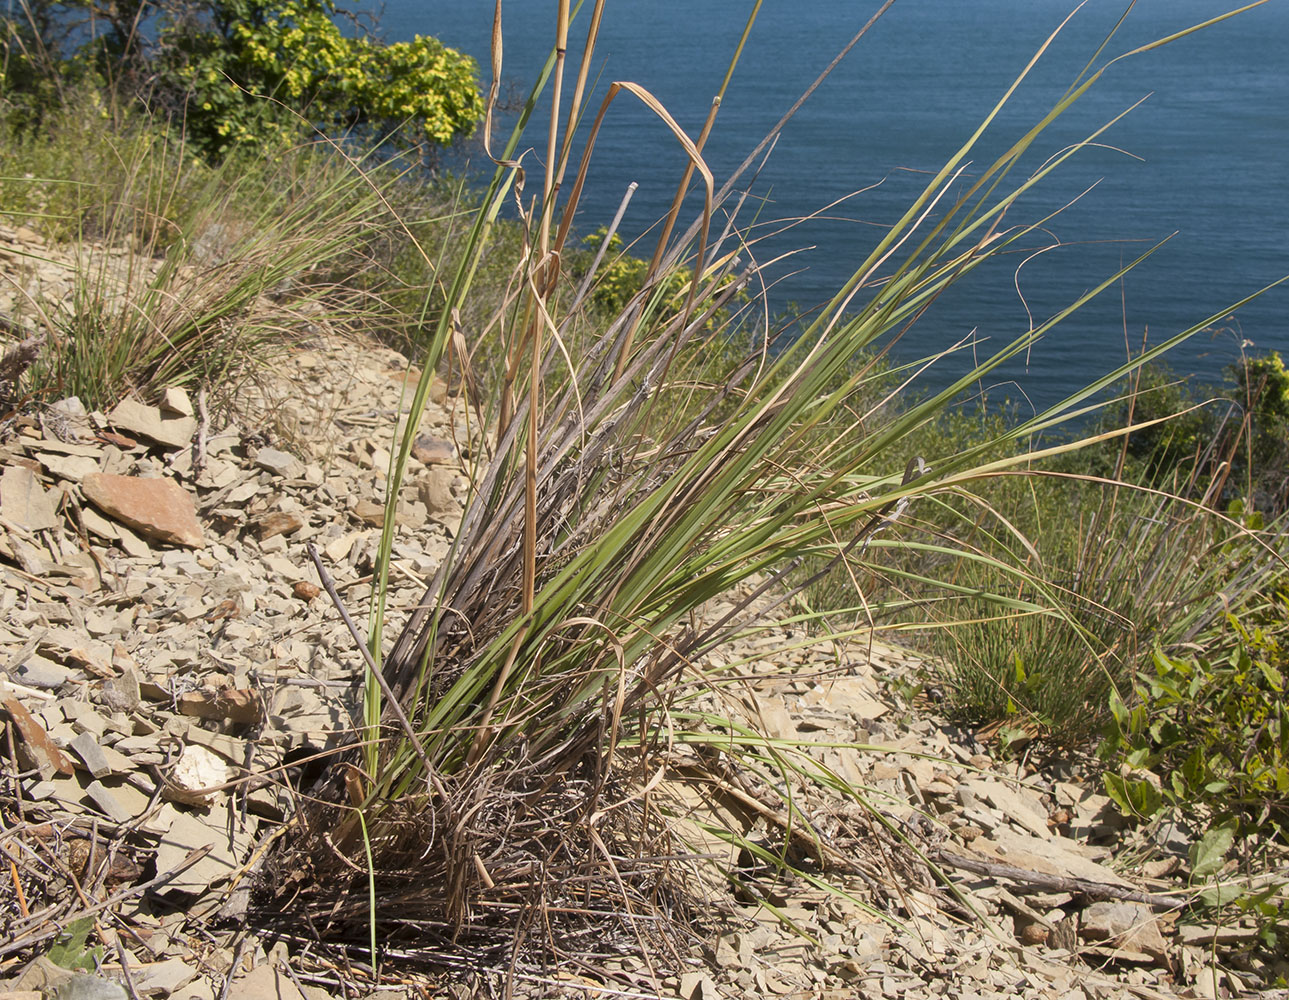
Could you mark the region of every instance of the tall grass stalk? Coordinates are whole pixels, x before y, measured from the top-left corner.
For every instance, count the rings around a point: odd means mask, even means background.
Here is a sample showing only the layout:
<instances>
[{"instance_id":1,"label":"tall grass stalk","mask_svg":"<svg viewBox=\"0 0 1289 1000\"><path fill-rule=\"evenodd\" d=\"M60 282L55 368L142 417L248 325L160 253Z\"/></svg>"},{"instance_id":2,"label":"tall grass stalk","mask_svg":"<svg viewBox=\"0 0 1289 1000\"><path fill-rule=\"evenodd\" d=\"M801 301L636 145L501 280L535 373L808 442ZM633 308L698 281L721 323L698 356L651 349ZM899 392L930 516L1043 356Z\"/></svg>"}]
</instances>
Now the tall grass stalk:
<instances>
[{"instance_id":1,"label":"tall grass stalk","mask_svg":"<svg viewBox=\"0 0 1289 1000\"><path fill-rule=\"evenodd\" d=\"M468 301L483 239L512 191L522 197L528 252L516 280L522 291L498 318L508 368L494 404L484 411L492 456L473 470L469 501L450 554L381 665L384 681L417 733L406 736L374 680L367 685L368 746L338 820L309 822L342 852L357 852L362 815L378 875L385 932L469 939L471 930L505 919L519 939L550 941L558 926L602 922L606 910L643 946L649 916L684 903L684 889L661 875L681 864L660 802L678 742L706 740L726 759L765 775L770 785L801 767L793 747L684 704L695 692L720 681L699 664L744 627L753 610L786 598L789 575L807 559L848 566L880 557L882 534L913 504L969 493L986 479L1034 459L1015 444L1091 409L1097 392L1214 321L1206 319L1036 416L964 449L910 456L910 437L998 366L1020 354L1131 268L1122 269L934 394L885 414L853 435L820 434L870 374L854 362L919 317L940 293L1051 221L1004 225L1018 201L1119 119L1014 179L1033 143L1115 62L1183 37L1204 25L1163 38L1085 72L1041 120L967 184L969 156L1051 43L1050 38L974 133L951 157L801 335L749 350L683 411L714 338L709 324L759 272L740 260L756 239L734 219L715 227L715 211L737 209L739 172L719 189L701 151L720 109L716 101L699 137L690 138L645 87L627 80L610 83L586 134L585 151L569 184L564 182L604 2L595 2L572 100L563 102L564 55L572 10L558 3L556 46L503 151L448 291L391 473L382 560L370 622L371 652L381 656L393 509L433 370L454 338L450 312ZM601 125L620 98L641 103L669 127L689 161L643 287L597 337L569 351L572 290L561 281L561 260ZM542 190L530 200L515 153L546 84L552 89ZM312 893L303 904L335 933L358 933L366 906L344 883L339 892ZM944 547L957 559L995 564L1016 578L1034 579L1033 570L999 555ZM1039 578L1037 596L997 602L1048 614L1061 595ZM668 235L695 177L702 208L681 236ZM761 579L716 620L703 617L703 606L753 578ZM660 293L682 267L689 286L679 305ZM332 849L306 837L318 865L328 865ZM494 81L500 74L500 2L494 45Z\"/></svg>"}]
</instances>

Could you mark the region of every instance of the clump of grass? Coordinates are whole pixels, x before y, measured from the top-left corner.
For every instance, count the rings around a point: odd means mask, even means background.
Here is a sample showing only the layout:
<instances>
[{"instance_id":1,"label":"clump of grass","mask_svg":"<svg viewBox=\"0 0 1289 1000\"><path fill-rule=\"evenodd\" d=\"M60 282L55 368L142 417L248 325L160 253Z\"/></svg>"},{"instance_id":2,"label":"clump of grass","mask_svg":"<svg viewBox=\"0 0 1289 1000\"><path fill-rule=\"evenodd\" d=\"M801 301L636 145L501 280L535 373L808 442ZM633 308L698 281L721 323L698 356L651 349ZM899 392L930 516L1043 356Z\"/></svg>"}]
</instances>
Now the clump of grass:
<instances>
[{"instance_id":1,"label":"clump of grass","mask_svg":"<svg viewBox=\"0 0 1289 1000\"><path fill-rule=\"evenodd\" d=\"M791 574L810 559L857 574L881 567L891 528L911 505L971 498L973 487L1032 458L1014 445L1056 425L1114 380L1210 323L1206 320L1050 409L966 447L909 455L915 433L1122 274L1111 274L1051 319L973 366L945 390L886 411L854 433L818 434L873 374L853 362L919 317L940 292L1044 224L1003 226L1019 198L1105 130L1098 130L1006 187L1035 141L1103 72L1082 76L1044 118L959 192L968 158L1012 91L893 224L817 317L789 343L769 334L714 380L707 365L712 321L756 275L754 236L737 224L739 173L719 189L702 155L720 100L697 137L687 136L648 91L634 83L612 83L593 115L586 89L603 1L591 6L587 42L575 82L565 79L570 5L558 4L557 44L538 85L551 88L540 196L524 202L525 254L512 297L496 315L505 372L481 418L494 446L473 471L470 499L451 551L397 641L384 653L384 594L396 498L434 366L459 336L452 313L469 301L486 236L521 175L516 153L536 103L536 90L503 151L447 289L389 480L386 526L371 619L364 741L322 787L283 860L275 909L289 898L319 932L355 941L447 943L510 966L529 948L558 956L612 932L648 951L673 913L692 914L683 874L704 862L686 852L658 805L680 743L703 744L720 762L686 772L717 794L727 765L760 776L781 794L788 828L799 814L780 776L803 772L857 799L861 792L801 762L796 750L693 702L723 678L702 668L702 657L740 632L758 601L780 606L792 598ZM562 260L599 128L618 100L639 101L669 127L689 159L642 285L596 337L569 351L582 299L562 278ZM953 565L985 561L1041 587L1033 599L994 594L995 603L1042 614L1061 596L1025 565L948 542L939 547ZM749 579L762 579L715 620L703 619L702 607ZM591 122L582 162L571 163L572 131L583 118ZM692 184L703 206L687 229L677 223ZM735 843L742 833L727 829L714 834ZM673 280L689 274L679 299Z\"/></svg>"},{"instance_id":2,"label":"clump of grass","mask_svg":"<svg viewBox=\"0 0 1289 1000\"><path fill-rule=\"evenodd\" d=\"M1045 510L1024 541L1029 552L1013 554L1033 565L1033 577L1004 581L988 562L968 562L955 580L963 595L942 603L937 612L951 626L932 633L950 706L963 716L979 722L1000 722L1068 744L1092 738L1108 719L1112 695L1129 698L1136 672L1156 650L1177 652L1191 646L1231 608L1257 598L1281 572L1281 529L1254 531L1200 501L1131 485L1060 475L1035 488L1035 501ZM1008 593L1015 601L1045 604L1054 610L1006 609L978 595ZM997 534L978 543L993 550L1003 539ZM1033 580L1041 580L1050 593L1040 593Z\"/></svg>"},{"instance_id":3,"label":"clump of grass","mask_svg":"<svg viewBox=\"0 0 1289 1000\"><path fill-rule=\"evenodd\" d=\"M1030 578L1007 580L986 561L966 563L956 579L962 594L940 605L938 613L954 627L936 630L932 640L952 709L976 722L1001 723L1068 743L1086 742L1109 720L1112 698L1131 699L1138 671L1158 653L1177 656L1206 643L1208 634L1232 609L1254 610L1284 573L1284 516L1265 522L1248 497L1275 472L1251 461L1255 424L1266 409L1254 395L1243 408L1205 394L1180 392L1164 368L1152 368L1127 379L1127 392L1107 407L1140 429L1116 436L1104 415L1094 429L1091 449L1061 455L1045 475L1025 477L1022 494L1004 481L966 539L984 553L1006 550L1012 560L1035 567L1034 575L1058 597L1056 614L1024 608L1001 609L980 595L1008 592L1015 601L1034 600L1038 591ZM1272 434L1259 425L1257 454L1271 453Z\"/></svg>"},{"instance_id":4,"label":"clump of grass","mask_svg":"<svg viewBox=\"0 0 1289 1000\"><path fill-rule=\"evenodd\" d=\"M23 395L47 399L76 394L89 406L109 406L130 391L148 395L166 385L180 385L229 395L240 379L313 324L353 322L371 315L379 301L337 281L368 264L370 240L389 223L379 193L390 172L360 176L327 148L300 148L261 162L236 157L215 168L190 155L180 136L145 118L114 119L94 111L101 106L91 97L52 116L47 132L17 135L1 156L0 211L13 221L33 227L50 241L51 256L68 260L71 294L62 301L21 300L18 321L44 338L43 350L20 384Z\"/></svg>"}]
</instances>

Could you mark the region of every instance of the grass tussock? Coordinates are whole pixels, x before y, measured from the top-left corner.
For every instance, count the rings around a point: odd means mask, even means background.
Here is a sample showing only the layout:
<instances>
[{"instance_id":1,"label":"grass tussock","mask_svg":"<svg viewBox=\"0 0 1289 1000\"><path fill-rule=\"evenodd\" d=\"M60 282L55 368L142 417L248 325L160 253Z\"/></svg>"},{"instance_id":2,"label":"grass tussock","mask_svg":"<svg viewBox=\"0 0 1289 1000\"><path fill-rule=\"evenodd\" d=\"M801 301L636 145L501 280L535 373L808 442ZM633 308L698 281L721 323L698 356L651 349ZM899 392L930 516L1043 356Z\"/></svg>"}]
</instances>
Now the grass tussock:
<instances>
[{"instance_id":1,"label":"grass tussock","mask_svg":"<svg viewBox=\"0 0 1289 1000\"><path fill-rule=\"evenodd\" d=\"M523 141L544 149L541 192L523 199L524 254L503 303L481 328L497 333L500 376L478 418L488 446L472 473L471 497L452 549L405 628L386 651L380 579L371 615L365 740L333 774L283 860L308 874L283 888L270 907L290 899L321 933L370 942L449 941L487 953L563 955L591 927L655 948L671 917L701 909L686 873L711 861L684 849L666 816L661 785L682 768L696 795L717 799L737 772L776 790L788 829L797 813L786 774L826 784L860 804L864 792L807 763L801 747L772 739L700 699L729 679L703 659L747 628L754 615L783 615L799 593L834 571L855 581L865 615L875 610L859 582L889 571L889 552L938 557L943 574L901 569L904 580L951 596L971 593L1010 613L1073 619L1064 598L1076 591L1007 546L987 552L952 525L930 543L907 542L895 529L924 508L989 510L985 489L1002 473L1078 449L1078 440L1033 453L1023 445L1057 426L1122 376L1212 322L1210 318L1029 420L1014 421L971 443L942 438L936 451L910 450L936 438L918 435L987 376L1123 275L1110 274L1048 321L976 364L946 389L900 406L871 406L846 432L833 430L878 374L856 358L875 355L943 291L998 253L1034 237L1044 223L1005 224L1019 199L1104 130L1025 170L1032 143L1099 78L1104 66L1079 79L1045 117L967 184L963 167L1008 97L941 169L810 324L783 337L736 297L758 284L755 231L738 223L744 169L719 187L702 155L720 103L697 136L686 135L646 88L613 82L596 105L587 87L602 2L584 12L589 36L580 66L564 65L570 9L559 4L556 47L506 147L492 150L499 165L466 237L426 348L427 374L447 354L470 356L458 312L472 303L487 237L521 177L516 155ZM584 336L584 289L567 280L562 264L599 127L620 101L639 102L668 126L690 161L638 289L594 335ZM984 593L961 577L973 563L999 572L1009 585ZM544 86L554 108L540 138L523 137ZM411 420L391 470L389 496L396 497L414 433ZM749 579L760 581L715 618L702 610ZM712 346L749 343L724 371L712 371ZM740 830L711 822L707 833L751 850ZM571 161L572 133L580 120L588 125L585 157ZM390 503L379 575L387 572L394 511ZM425 404L429 374L414 391L413 414ZM738 876L717 862L719 880Z\"/></svg>"},{"instance_id":2,"label":"grass tussock","mask_svg":"<svg viewBox=\"0 0 1289 1000\"><path fill-rule=\"evenodd\" d=\"M321 330L354 328L413 353L442 311L442 271L454 257L470 206L463 188L443 180L427 187L410 178L399 160L359 167L348 154L324 143L306 144L264 158L235 153L216 165L195 155L181 133L141 114L114 112L92 94L49 112L38 132L6 119L0 122L0 221L41 241L6 290L2 351L30 339L30 354L10 379L9 402L49 401L75 394L88 406L108 408L129 392L151 397L168 385L209 390L214 401L231 397L241 382L294 341ZM489 262L481 268L480 285L491 299L502 298L518 252L511 241L512 226L500 225L487 244ZM477 318L469 307L457 313L468 324Z\"/></svg>"}]
</instances>

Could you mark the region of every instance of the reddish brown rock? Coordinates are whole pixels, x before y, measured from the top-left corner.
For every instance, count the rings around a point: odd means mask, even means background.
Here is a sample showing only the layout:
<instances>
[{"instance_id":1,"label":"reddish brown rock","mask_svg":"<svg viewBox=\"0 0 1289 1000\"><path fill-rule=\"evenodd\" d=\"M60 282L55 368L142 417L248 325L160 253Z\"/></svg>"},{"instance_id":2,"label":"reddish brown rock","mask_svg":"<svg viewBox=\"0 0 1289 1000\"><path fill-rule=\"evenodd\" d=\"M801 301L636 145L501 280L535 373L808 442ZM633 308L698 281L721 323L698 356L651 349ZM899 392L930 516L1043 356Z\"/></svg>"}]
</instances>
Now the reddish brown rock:
<instances>
[{"instance_id":1,"label":"reddish brown rock","mask_svg":"<svg viewBox=\"0 0 1289 1000\"><path fill-rule=\"evenodd\" d=\"M241 724L254 724L262 720L261 703L253 691L227 687L215 692L204 691L187 693L177 698L177 707L181 714L209 719L226 720Z\"/></svg>"},{"instance_id":2,"label":"reddish brown rock","mask_svg":"<svg viewBox=\"0 0 1289 1000\"><path fill-rule=\"evenodd\" d=\"M80 486L86 497L104 513L150 538L192 548L202 548L206 544L192 499L180 485L170 479L152 479L102 474L93 474L85 477Z\"/></svg>"},{"instance_id":3,"label":"reddish brown rock","mask_svg":"<svg viewBox=\"0 0 1289 1000\"><path fill-rule=\"evenodd\" d=\"M97 439L101 442L113 445L124 450L129 450L138 446L138 441L135 439L126 435L106 430L98 432Z\"/></svg>"},{"instance_id":4,"label":"reddish brown rock","mask_svg":"<svg viewBox=\"0 0 1289 1000\"><path fill-rule=\"evenodd\" d=\"M70 776L75 772L72 760L52 742L40 724L15 697L5 697L0 703L12 723L17 739L17 745L14 749L19 765L25 769L36 769L44 780L58 773Z\"/></svg>"},{"instance_id":5,"label":"reddish brown rock","mask_svg":"<svg viewBox=\"0 0 1289 1000\"><path fill-rule=\"evenodd\" d=\"M355 505L353 509L354 516L363 523L376 527L382 527L384 523L385 509L384 505L370 500L360 500Z\"/></svg>"},{"instance_id":6,"label":"reddish brown rock","mask_svg":"<svg viewBox=\"0 0 1289 1000\"><path fill-rule=\"evenodd\" d=\"M293 586L293 592L296 597L306 602L310 602L320 594L320 587L308 581L298 581Z\"/></svg>"},{"instance_id":7,"label":"reddish brown rock","mask_svg":"<svg viewBox=\"0 0 1289 1000\"><path fill-rule=\"evenodd\" d=\"M257 530L261 542L278 535L290 534L304 527L304 520L298 513L290 512L272 512L263 516L256 521Z\"/></svg>"}]
</instances>

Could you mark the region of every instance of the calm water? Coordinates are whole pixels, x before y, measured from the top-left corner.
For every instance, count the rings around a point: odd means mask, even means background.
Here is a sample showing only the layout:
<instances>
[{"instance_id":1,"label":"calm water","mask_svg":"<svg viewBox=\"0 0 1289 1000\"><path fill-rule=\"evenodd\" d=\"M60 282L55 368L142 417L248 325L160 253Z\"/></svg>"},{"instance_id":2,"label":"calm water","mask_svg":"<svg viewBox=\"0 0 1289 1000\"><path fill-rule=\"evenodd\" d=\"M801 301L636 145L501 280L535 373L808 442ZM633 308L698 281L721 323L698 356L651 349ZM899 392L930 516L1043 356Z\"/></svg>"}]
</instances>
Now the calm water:
<instances>
[{"instance_id":1,"label":"calm water","mask_svg":"<svg viewBox=\"0 0 1289 1000\"><path fill-rule=\"evenodd\" d=\"M1050 225L1064 246L1025 265L1018 284L1038 321L1164 236L1178 235L1116 288L1063 324L1022 363L1008 368L991 393L1048 404L1124 358L1126 341L1163 340L1289 271L1289 1L1273 0L1261 8L1114 67L1032 155L1030 168L1141 98L1150 97L1103 139L1115 148L1087 150L1012 215L1012 222L1038 217L1100 183ZM763 259L805 247L775 274L790 275L773 292L773 305L816 305L845 279L917 190L920 180L953 153L1071 7L1067 0L899 0L791 123L752 190L766 200L761 220L799 218L881 181L828 212L829 220L808 223L758 245ZM721 79L751 3L744 0L617 0L609 3L597 58L601 94L611 79L632 79L654 92L686 129L695 132ZM766 0L707 149L718 185L878 5L874 0ZM583 233L609 222L628 183L639 182L623 232L638 235L665 213L683 162L673 139L650 115L620 96L606 124L578 221ZM997 347L1028 328L1027 310L1017 291L1017 254L941 299L895 349L897 358L918 358L975 332ZM1050 108L1124 10L1121 2L1090 0L1051 49L974 160L983 166ZM390 40L429 33L477 57L487 76L491 1L387 0L381 29ZM1239 333L1200 334L1172 358L1177 369L1211 379L1235 356L1240 338L1289 353L1289 287L1281 286L1238 314ZM505 78L527 89L552 44L552 1L509 0L505 8ZM1223 12L1219 0L1140 0L1107 52L1115 54ZM945 380L962 362L948 361L938 377ZM538 156L526 159L536 176Z\"/></svg>"}]
</instances>

